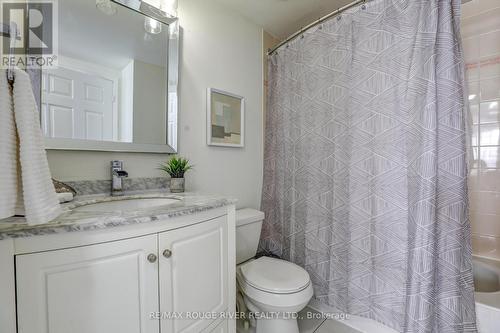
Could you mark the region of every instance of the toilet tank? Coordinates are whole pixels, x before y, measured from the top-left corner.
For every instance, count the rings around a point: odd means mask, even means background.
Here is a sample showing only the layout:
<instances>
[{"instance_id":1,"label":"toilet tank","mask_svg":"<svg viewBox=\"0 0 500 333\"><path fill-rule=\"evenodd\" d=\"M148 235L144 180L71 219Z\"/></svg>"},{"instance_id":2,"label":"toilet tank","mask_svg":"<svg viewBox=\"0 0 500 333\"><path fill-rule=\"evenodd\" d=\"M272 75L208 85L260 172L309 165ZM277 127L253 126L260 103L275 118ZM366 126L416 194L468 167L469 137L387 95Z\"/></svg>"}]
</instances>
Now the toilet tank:
<instances>
[{"instance_id":1,"label":"toilet tank","mask_svg":"<svg viewBox=\"0 0 500 333\"><path fill-rule=\"evenodd\" d=\"M236 211L236 257L237 265L256 256L261 230L262 224L264 217L264 213L254 209L245 208Z\"/></svg>"}]
</instances>

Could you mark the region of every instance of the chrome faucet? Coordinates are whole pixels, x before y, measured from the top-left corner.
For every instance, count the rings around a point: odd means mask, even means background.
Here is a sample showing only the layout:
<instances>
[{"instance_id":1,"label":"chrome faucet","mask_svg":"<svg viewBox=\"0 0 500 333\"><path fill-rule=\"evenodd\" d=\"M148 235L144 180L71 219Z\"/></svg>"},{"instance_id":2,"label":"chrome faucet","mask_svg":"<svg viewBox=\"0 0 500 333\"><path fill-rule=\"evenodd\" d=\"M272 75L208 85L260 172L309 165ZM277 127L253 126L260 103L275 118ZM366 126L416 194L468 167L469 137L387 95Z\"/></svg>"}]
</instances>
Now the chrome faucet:
<instances>
[{"instance_id":1,"label":"chrome faucet","mask_svg":"<svg viewBox=\"0 0 500 333\"><path fill-rule=\"evenodd\" d=\"M123 195L123 178L129 177L127 172L123 170L123 161L116 160L112 160L114 161L111 161L111 168L112 182L111 195L114 196L118 196Z\"/></svg>"}]
</instances>

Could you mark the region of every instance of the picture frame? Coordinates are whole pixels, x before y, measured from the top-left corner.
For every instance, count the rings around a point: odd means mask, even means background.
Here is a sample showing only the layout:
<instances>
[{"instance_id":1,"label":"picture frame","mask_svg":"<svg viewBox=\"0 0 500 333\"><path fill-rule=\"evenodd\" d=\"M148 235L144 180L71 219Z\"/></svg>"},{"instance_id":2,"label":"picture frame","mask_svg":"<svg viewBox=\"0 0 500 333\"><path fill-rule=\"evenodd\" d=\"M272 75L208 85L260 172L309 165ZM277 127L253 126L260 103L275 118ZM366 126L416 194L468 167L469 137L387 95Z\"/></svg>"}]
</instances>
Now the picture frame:
<instances>
[{"instance_id":1,"label":"picture frame","mask_svg":"<svg viewBox=\"0 0 500 333\"><path fill-rule=\"evenodd\" d=\"M207 115L207 145L212 146L232 147L239 148L244 147L245 103L245 98L241 96L221 90L213 88L207 88L207 105L206 109Z\"/></svg>"}]
</instances>

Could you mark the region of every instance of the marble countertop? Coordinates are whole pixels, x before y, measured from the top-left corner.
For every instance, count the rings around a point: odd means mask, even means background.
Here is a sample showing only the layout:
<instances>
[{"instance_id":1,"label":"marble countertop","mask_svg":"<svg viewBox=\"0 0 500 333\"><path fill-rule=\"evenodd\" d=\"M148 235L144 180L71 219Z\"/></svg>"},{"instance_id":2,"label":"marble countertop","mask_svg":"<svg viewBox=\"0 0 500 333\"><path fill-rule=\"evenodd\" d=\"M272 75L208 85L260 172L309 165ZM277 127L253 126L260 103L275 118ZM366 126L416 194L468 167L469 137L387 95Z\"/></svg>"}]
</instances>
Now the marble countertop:
<instances>
[{"instance_id":1,"label":"marble countertop","mask_svg":"<svg viewBox=\"0 0 500 333\"><path fill-rule=\"evenodd\" d=\"M27 224L23 217L13 217L0 220L0 239L25 237L72 232L104 229L112 227L164 220L170 218L187 215L237 203L235 199L191 193L179 193L173 194L168 192L149 191L145 192L136 192L118 197L112 197L108 195L93 195L76 197L73 201L60 205L63 207L64 213L54 220L45 224L32 226ZM96 203L139 198L174 198L180 201L166 205L134 210L102 212L94 211L72 211L76 208Z\"/></svg>"}]
</instances>

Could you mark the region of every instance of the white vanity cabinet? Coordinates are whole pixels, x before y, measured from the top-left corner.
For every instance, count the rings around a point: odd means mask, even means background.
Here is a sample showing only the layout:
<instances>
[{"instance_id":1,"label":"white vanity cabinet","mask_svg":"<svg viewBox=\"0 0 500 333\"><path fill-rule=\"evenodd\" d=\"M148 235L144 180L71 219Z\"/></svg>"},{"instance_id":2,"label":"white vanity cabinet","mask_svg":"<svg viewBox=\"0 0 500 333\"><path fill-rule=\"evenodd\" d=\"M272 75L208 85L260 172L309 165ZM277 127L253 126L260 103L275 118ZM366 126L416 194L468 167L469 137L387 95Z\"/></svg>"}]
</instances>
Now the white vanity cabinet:
<instances>
[{"instance_id":1,"label":"white vanity cabinet","mask_svg":"<svg viewBox=\"0 0 500 333\"><path fill-rule=\"evenodd\" d=\"M234 205L161 222L103 230L103 234L96 232L77 232L58 235L37 236L19 241L17 253L11 257L15 263L15 284L16 296L17 333L164 333L235 332L235 322L222 318L215 318L214 313L235 312L235 291ZM16 324L0 322L0 332L15 333L11 328ZM9 318L10 312L0 308L0 317ZM10 262L4 252L0 262ZM11 290L5 286L0 286L0 293ZM13 304L11 299L9 304L0 299L0 305ZM16 252L16 238L11 243ZM36 248L40 251L30 251Z\"/></svg>"},{"instance_id":2,"label":"white vanity cabinet","mask_svg":"<svg viewBox=\"0 0 500 333\"><path fill-rule=\"evenodd\" d=\"M16 276L18 329L18 333L107 333L111 332L130 333L155 333L159 331L157 322L148 319L149 313L158 311L158 266L156 260L152 263L146 258L152 254L157 257L157 235L150 235L142 237L68 249L22 255L16 256Z\"/></svg>"}]
</instances>

